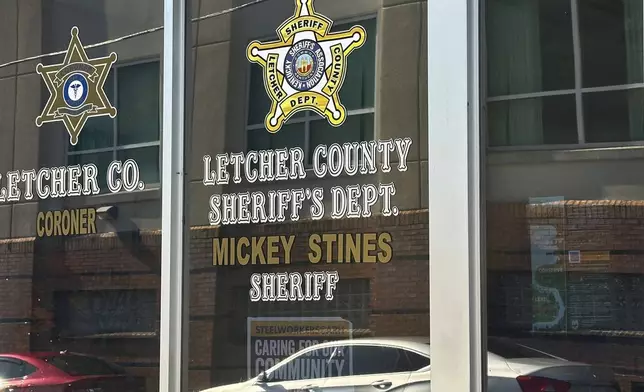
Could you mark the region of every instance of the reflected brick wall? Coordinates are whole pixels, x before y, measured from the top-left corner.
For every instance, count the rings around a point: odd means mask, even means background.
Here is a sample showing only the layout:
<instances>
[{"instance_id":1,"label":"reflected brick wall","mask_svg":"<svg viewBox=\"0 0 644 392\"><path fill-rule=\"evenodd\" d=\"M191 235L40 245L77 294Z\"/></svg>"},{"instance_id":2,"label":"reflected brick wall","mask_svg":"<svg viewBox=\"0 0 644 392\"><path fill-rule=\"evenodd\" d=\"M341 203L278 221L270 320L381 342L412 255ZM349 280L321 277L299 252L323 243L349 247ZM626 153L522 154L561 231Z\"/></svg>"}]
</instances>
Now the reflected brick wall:
<instances>
[{"instance_id":1,"label":"reflected brick wall","mask_svg":"<svg viewBox=\"0 0 644 392\"><path fill-rule=\"evenodd\" d=\"M226 228L194 227L191 234L190 353L190 378L191 390L237 381L245 375L246 347L232 340L230 335L245 327L245 320L241 321L231 313L236 305L230 295L234 287L247 286L251 272L276 271L338 270L341 280L364 279L369 280L368 328L377 336L405 335L426 336L429 330L428 212L421 210L390 218L378 217L356 220L306 222ZM57 350L65 349L100 356L126 366L132 373L148 377L148 391L158 390L158 368L159 342L157 336L114 337L106 339L65 339L57 337L54 293L58 291L134 289L157 289L157 315L159 310L160 271L160 232L142 232L139 237L134 233L107 234L70 238L66 240L35 239L6 240L0 243L0 271L3 279L0 312L0 348L6 351ZM392 235L393 260L388 264L312 265L306 261L308 233L358 233L387 231ZM296 234L292 266L246 267L214 267L212 260L212 239L216 237L265 235Z\"/></svg>"},{"instance_id":2,"label":"reflected brick wall","mask_svg":"<svg viewBox=\"0 0 644 392\"><path fill-rule=\"evenodd\" d=\"M562 295L568 296L568 310L574 307L586 309L606 307L597 311L599 326L582 328L577 333L568 324L568 335L540 338L536 336L523 338L525 343L567 359L611 366L619 373L632 375L623 379L625 391L630 391L630 381L642 381L644 371L644 202L632 201L589 201L563 201L548 205L529 205L525 203L501 203L488 205L487 249L489 277L488 296L490 330L500 334L528 335L532 327L532 291L530 287L534 271L532 253L536 248L552 246L550 253L567 278ZM570 287L584 280L600 282L597 291L576 291ZM578 263L570 263L568 251L580 251L581 258ZM551 226L544 231L536 232L538 226Z\"/></svg>"},{"instance_id":3,"label":"reflected brick wall","mask_svg":"<svg viewBox=\"0 0 644 392\"><path fill-rule=\"evenodd\" d=\"M269 225L254 225L246 227L227 227L217 234L215 230L197 230L200 239L193 238L193 248L197 242L211 247L211 239L216 235L223 237L279 235L296 235L292 256L292 263L289 267L279 266L255 267L250 266L232 267L219 267L217 295L226 298L217 298L216 305L217 312L215 331L215 339L213 343L212 384L216 385L235 382L246 376L246 341L233 338L239 333L244 334L247 309L240 309L232 294L236 287L249 287L250 274L259 272L306 271L337 270L341 280L368 279L370 288L368 308L368 321L366 326L374 336L427 336L429 332L429 310L428 211L422 210L417 212L405 213L397 217L379 217L355 220L330 220ZM393 259L388 264L310 264L307 260L307 240L310 233L369 233L389 232L392 236ZM210 269L212 252L208 251L208 260L203 260ZM191 344L198 344L195 339L191 339ZM196 316L193 309L191 317Z\"/></svg>"},{"instance_id":4,"label":"reflected brick wall","mask_svg":"<svg viewBox=\"0 0 644 392\"><path fill-rule=\"evenodd\" d=\"M424 210L389 218L378 217L358 220L327 221L217 228L193 227L191 240L190 351L190 386L196 389L222 383L237 381L245 369L246 347L230 338L234 331L243 328L233 309L236 305L230 294L235 287L247 285L251 273L268 269L256 268L213 267L212 262L212 239L216 237L287 234L298 235L290 271L333 269L339 271L341 279L368 279L370 283L369 318L368 327L376 336L399 335L425 335L429 332L428 289L428 212ZM3 280L0 312L0 347L7 351L66 349L103 356L126 366L134 373L147 376L150 391L157 390L158 362L158 339L154 337L139 338L62 340L51 334L56 328L52 294L58 290L159 289L160 232L145 232L138 238L130 233L70 239L63 242L26 239L0 241L0 269ZM556 228L555 241L560 262L567 260L567 250L581 250L581 264L566 267L570 271L628 276L642 275L644 224L644 203L603 201L571 201L555 206L528 206L516 203L491 205L488 211L488 260L491 273L531 276L531 249L540 238L530 239L530 225L550 225ZM524 337L526 341L545 350L575 360L612 365L619 373L634 375L623 380L640 380L644 358L644 345L639 338L614 337L605 335L601 337L568 337L559 340ZM309 233L358 233L383 231L392 233L393 259L389 264L313 265L299 262L306 260L306 239ZM515 314L505 308L513 306L508 294L496 287L490 293L490 325L523 331L530 329L531 294L516 306L527 309L526 318L513 325ZM271 271L284 270L279 266L271 266Z\"/></svg>"},{"instance_id":5,"label":"reflected brick wall","mask_svg":"<svg viewBox=\"0 0 644 392\"><path fill-rule=\"evenodd\" d=\"M32 315L32 296L33 254L33 240L5 240L0 242L0 278L2 282L0 286L0 319L5 320L0 326L0 347L6 351L24 351L29 349L30 345L29 335L31 331L29 321Z\"/></svg>"},{"instance_id":6,"label":"reflected brick wall","mask_svg":"<svg viewBox=\"0 0 644 392\"><path fill-rule=\"evenodd\" d=\"M566 256L565 252L569 250L579 250L583 252L608 252L611 260L597 260L570 266L570 270L587 270L587 264L605 264L609 272L642 274L644 270L644 202L632 201L603 201L567 201L552 205L527 205L523 203L504 203L490 204L488 210L488 230L489 268L496 270L522 270L529 271L531 267L530 251L532 246L538 244L530 240L529 225L551 225L557 229L557 244L560 252L559 256Z\"/></svg>"}]
</instances>

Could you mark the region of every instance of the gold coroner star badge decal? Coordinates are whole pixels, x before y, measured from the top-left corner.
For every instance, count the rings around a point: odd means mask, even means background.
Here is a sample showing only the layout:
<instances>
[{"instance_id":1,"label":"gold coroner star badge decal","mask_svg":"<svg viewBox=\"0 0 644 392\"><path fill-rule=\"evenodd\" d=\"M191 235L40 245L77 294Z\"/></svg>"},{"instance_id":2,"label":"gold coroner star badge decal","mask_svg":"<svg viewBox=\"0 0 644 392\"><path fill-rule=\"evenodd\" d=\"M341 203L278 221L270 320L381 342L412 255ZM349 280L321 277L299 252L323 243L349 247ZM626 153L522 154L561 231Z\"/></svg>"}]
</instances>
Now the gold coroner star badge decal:
<instances>
[{"instance_id":1,"label":"gold coroner star badge decal","mask_svg":"<svg viewBox=\"0 0 644 392\"><path fill-rule=\"evenodd\" d=\"M39 127L46 123L62 121L69 133L71 145L76 145L80 134L88 118L107 115L114 119L118 111L111 104L104 90L104 84L111 68L117 59L116 53L112 53L107 57L89 59L78 36L78 28L74 26L71 30L71 39L64 60L61 64L49 65L38 64L35 71L41 75L50 93L49 99L41 115L37 117L35 124Z\"/></svg>"},{"instance_id":2,"label":"gold coroner star badge decal","mask_svg":"<svg viewBox=\"0 0 644 392\"><path fill-rule=\"evenodd\" d=\"M311 110L326 118L331 126L340 127L346 119L346 108L340 103L339 92L345 79L347 68L347 58L352 51L364 45L366 38L366 30L361 26L355 26L347 31L330 33L332 21L314 10L313 0L295 0L296 8L294 16L285 21L277 30L279 40L271 42L263 43L256 41L251 42L247 48L247 57L250 62L263 66L265 88L272 101L271 109L265 120L265 128L272 133L278 132L286 121L296 113L305 110Z\"/></svg>"}]
</instances>

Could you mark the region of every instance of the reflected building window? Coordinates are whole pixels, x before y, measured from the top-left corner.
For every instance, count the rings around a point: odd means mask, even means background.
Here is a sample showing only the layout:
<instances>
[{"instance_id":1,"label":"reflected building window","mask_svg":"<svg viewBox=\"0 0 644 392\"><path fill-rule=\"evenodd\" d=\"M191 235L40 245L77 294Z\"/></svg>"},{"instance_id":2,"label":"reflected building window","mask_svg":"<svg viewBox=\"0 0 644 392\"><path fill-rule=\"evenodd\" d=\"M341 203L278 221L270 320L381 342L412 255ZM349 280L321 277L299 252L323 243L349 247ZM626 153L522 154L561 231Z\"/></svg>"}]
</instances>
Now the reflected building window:
<instances>
[{"instance_id":1,"label":"reflected building window","mask_svg":"<svg viewBox=\"0 0 644 392\"><path fill-rule=\"evenodd\" d=\"M631 142L644 140L643 5L640 0L576 0L572 1L546 0L487 0L488 133L490 147L504 147L554 145L595 145L599 143Z\"/></svg>"},{"instance_id":2,"label":"reflected building window","mask_svg":"<svg viewBox=\"0 0 644 392\"><path fill-rule=\"evenodd\" d=\"M118 66L113 69L105 83L106 94L119 112L115 120L107 116L90 118L84 128L83 135L76 146L70 146L68 153L68 165L94 163L101 174L107 172L107 166L114 160L126 161L133 158L140 168L141 180L145 182L147 188L160 184L160 156L161 96L160 64L157 60ZM99 176L101 191L107 191L106 176Z\"/></svg>"},{"instance_id":3,"label":"reflected building window","mask_svg":"<svg viewBox=\"0 0 644 392\"><path fill-rule=\"evenodd\" d=\"M155 290L113 290L59 291L55 293L54 298L55 323L58 334L61 338L96 338L153 337L157 335L156 326L156 312L157 294Z\"/></svg>"}]
</instances>

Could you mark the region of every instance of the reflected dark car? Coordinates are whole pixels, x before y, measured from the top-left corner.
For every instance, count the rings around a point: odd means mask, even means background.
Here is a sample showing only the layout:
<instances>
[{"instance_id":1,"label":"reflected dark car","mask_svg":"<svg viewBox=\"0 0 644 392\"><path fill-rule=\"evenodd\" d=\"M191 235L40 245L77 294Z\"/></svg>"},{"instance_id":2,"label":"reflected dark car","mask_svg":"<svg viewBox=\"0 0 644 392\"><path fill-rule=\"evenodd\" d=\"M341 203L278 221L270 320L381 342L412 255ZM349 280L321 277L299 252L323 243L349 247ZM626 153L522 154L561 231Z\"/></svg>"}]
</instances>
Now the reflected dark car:
<instances>
[{"instance_id":1,"label":"reflected dark car","mask_svg":"<svg viewBox=\"0 0 644 392\"><path fill-rule=\"evenodd\" d=\"M96 357L80 354L64 352L42 352L25 354L13 353L0 354L0 391L5 392L136 392L145 392L145 378L130 375L123 368Z\"/></svg>"}]
</instances>

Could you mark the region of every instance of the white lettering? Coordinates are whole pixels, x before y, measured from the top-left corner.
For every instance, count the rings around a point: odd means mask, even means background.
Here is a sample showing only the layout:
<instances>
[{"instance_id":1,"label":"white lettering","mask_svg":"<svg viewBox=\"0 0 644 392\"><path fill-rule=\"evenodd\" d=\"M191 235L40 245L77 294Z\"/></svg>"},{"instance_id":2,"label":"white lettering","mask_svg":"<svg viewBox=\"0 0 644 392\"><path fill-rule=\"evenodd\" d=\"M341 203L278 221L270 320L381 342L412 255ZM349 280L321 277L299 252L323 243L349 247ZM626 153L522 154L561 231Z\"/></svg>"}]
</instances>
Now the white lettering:
<instances>
[{"instance_id":1,"label":"white lettering","mask_svg":"<svg viewBox=\"0 0 644 392\"><path fill-rule=\"evenodd\" d=\"M216 183L219 185L227 185L229 182L229 175L226 168L229 163L228 156L227 154L219 154L216 156L217 174L217 179Z\"/></svg>"},{"instance_id":2,"label":"white lettering","mask_svg":"<svg viewBox=\"0 0 644 392\"><path fill-rule=\"evenodd\" d=\"M36 178L36 171L32 169L33 170L24 170L22 173L22 180L25 185L24 192L24 196L25 200L32 200L34 196L33 191L34 186L34 182Z\"/></svg>"},{"instance_id":3,"label":"white lettering","mask_svg":"<svg viewBox=\"0 0 644 392\"><path fill-rule=\"evenodd\" d=\"M203 156L204 168L203 184L206 186L214 186L215 184L215 173L211 168L211 160L212 160L211 156L207 155Z\"/></svg>"},{"instance_id":4,"label":"white lettering","mask_svg":"<svg viewBox=\"0 0 644 392\"><path fill-rule=\"evenodd\" d=\"M245 160L244 155L243 153L234 153L232 154L231 155L230 162L233 166L234 174L233 179L234 183L238 184L242 182L241 171L241 165L244 164Z\"/></svg>"},{"instance_id":5,"label":"white lettering","mask_svg":"<svg viewBox=\"0 0 644 392\"><path fill-rule=\"evenodd\" d=\"M123 186L125 191L130 192L137 190L137 188L142 190L144 186L142 182L139 181L140 175L140 171L138 165L133 159L129 159L124 162L123 167Z\"/></svg>"},{"instance_id":6,"label":"white lettering","mask_svg":"<svg viewBox=\"0 0 644 392\"><path fill-rule=\"evenodd\" d=\"M0 189L0 202L5 202L6 200L6 189L7 188L3 187L1 188ZM0 173L0 180L2 179L2 175Z\"/></svg>"},{"instance_id":7,"label":"white lettering","mask_svg":"<svg viewBox=\"0 0 644 392\"><path fill-rule=\"evenodd\" d=\"M378 143L378 150L382 156L382 163L381 170L385 173L389 173L391 169L390 160L390 152L395 150L394 143L392 139L386 140L380 140Z\"/></svg>"},{"instance_id":8,"label":"white lettering","mask_svg":"<svg viewBox=\"0 0 644 392\"><path fill-rule=\"evenodd\" d=\"M59 198L66 197L67 193L65 185L65 174L66 168L64 167L51 168L51 186L52 190L51 195L52 198Z\"/></svg>"},{"instance_id":9,"label":"white lettering","mask_svg":"<svg viewBox=\"0 0 644 392\"><path fill-rule=\"evenodd\" d=\"M21 192L19 188L18 189L18 184L20 180L20 173L17 171L11 171L7 173L7 184L8 190L7 201L20 201Z\"/></svg>"},{"instance_id":10,"label":"white lettering","mask_svg":"<svg viewBox=\"0 0 644 392\"><path fill-rule=\"evenodd\" d=\"M48 168L44 167L37 170L33 169L25 170L14 170L6 172L6 185L0 188L0 202L16 202L22 199L29 201L37 197L42 200L50 198L61 198L69 196L91 195L101 193L96 178L98 170L94 164L86 164L84 165L74 165ZM85 177L81 184L81 174ZM4 177L0 173L0 180Z\"/></svg>"},{"instance_id":11,"label":"white lettering","mask_svg":"<svg viewBox=\"0 0 644 392\"><path fill-rule=\"evenodd\" d=\"M119 192L122 188L123 184L121 179L114 174L117 173L121 173L122 169L122 161L113 161L108 165L107 172L107 185L110 192L115 193Z\"/></svg>"},{"instance_id":12,"label":"white lettering","mask_svg":"<svg viewBox=\"0 0 644 392\"><path fill-rule=\"evenodd\" d=\"M412 142L411 138L407 137L408 138L401 139L399 138L395 139L396 148L399 158L398 170L401 172L404 172L408 170L407 163L407 159L410 149Z\"/></svg>"},{"instance_id":13,"label":"white lettering","mask_svg":"<svg viewBox=\"0 0 644 392\"><path fill-rule=\"evenodd\" d=\"M82 191L81 185L80 183L81 169L80 165L68 166L68 175L67 179L68 181L67 188L68 192L68 196L80 196Z\"/></svg>"},{"instance_id":14,"label":"white lettering","mask_svg":"<svg viewBox=\"0 0 644 392\"><path fill-rule=\"evenodd\" d=\"M261 298L261 284L262 280L260 274L253 274L250 279L251 287L249 295L251 302L258 302Z\"/></svg>"},{"instance_id":15,"label":"white lettering","mask_svg":"<svg viewBox=\"0 0 644 392\"><path fill-rule=\"evenodd\" d=\"M39 170L36 181L36 190L37 194L40 199L47 199L50 194L50 187L44 184L44 180L50 180L50 173L47 168L43 168Z\"/></svg>"},{"instance_id":16,"label":"white lettering","mask_svg":"<svg viewBox=\"0 0 644 392\"><path fill-rule=\"evenodd\" d=\"M92 164L88 164L83 166L84 183L83 195L100 194L100 190L97 179L98 173L98 169L96 165Z\"/></svg>"},{"instance_id":17,"label":"white lettering","mask_svg":"<svg viewBox=\"0 0 644 392\"><path fill-rule=\"evenodd\" d=\"M322 293L324 293L324 298L329 301L333 300L335 291L339 280L339 275L337 271L317 271L315 272L305 272L303 276L300 272L286 273L264 273L260 274L256 273L251 275L249 297L252 302L281 301L318 301L322 299Z\"/></svg>"},{"instance_id":18,"label":"white lettering","mask_svg":"<svg viewBox=\"0 0 644 392\"><path fill-rule=\"evenodd\" d=\"M325 210L323 200L324 192L323 188L314 188L311 192L311 200L312 204L310 208L310 214L312 219L317 220L322 219L325 213Z\"/></svg>"}]
</instances>

